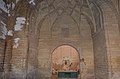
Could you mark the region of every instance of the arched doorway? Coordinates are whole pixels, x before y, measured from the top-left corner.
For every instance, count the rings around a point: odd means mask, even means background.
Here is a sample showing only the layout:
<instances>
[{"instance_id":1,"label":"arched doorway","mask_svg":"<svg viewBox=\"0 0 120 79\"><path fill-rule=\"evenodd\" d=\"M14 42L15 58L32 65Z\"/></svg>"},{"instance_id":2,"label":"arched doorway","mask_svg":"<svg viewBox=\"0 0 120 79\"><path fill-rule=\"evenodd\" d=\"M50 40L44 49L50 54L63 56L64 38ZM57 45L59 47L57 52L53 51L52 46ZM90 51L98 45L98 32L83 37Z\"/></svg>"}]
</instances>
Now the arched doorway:
<instances>
[{"instance_id":1,"label":"arched doorway","mask_svg":"<svg viewBox=\"0 0 120 79\"><path fill-rule=\"evenodd\" d=\"M77 50L73 47L69 45L64 45L57 47L52 53L52 65L51 63L52 67L52 79L65 78L73 78L78 79L79 71L80 71L79 62L79 54Z\"/></svg>"}]
</instances>

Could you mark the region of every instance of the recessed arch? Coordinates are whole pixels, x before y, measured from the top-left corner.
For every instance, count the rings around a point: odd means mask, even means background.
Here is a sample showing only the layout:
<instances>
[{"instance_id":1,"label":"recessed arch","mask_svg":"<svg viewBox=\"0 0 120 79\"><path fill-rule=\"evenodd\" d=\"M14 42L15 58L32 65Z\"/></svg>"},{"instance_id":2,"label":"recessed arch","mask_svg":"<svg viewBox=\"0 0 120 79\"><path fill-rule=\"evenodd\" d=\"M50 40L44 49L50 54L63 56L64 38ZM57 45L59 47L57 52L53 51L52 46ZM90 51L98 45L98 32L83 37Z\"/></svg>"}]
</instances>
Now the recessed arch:
<instances>
[{"instance_id":1,"label":"recessed arch","mask_svg":"<svg viewBox=\"0 0 120 79\"><path fill-rule=\"evenodd\" d=\"M57 78L58 78L57 75L58 72L61 71L67 71L65 72L74 71L79 72L80 70L80 56L78 50L74 47L70 45L66 44L65 44L58 46L52 51L51 56L51 61L52 59L51 63L51 67L52 79Z\"/></svg>"}]
</instances>

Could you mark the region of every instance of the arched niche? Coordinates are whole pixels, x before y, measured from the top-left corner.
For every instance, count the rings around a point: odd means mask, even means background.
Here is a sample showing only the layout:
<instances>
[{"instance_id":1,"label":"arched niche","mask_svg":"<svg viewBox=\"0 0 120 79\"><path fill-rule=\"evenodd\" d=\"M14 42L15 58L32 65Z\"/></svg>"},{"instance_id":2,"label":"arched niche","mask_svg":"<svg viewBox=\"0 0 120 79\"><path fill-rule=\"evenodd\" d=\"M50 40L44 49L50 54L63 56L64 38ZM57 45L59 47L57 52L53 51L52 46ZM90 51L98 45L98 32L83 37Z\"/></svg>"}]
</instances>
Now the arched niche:
<instances>
[{"instance_id":1,"label":"arched niche","mask_svg":"<svg viewBox=\"0 0 120 79\"><path fill-rule=\"evenodd\" d=\"M51 69L52 79L53 79L56 78L54 79L58 78L58 73L61 72L80 72L80 65L79 67L80 63L80 60L79 53L76 48L73 47L69 45L60 45L62 46L57 46L59 47L55 48L51 54L51 60L52 58L51 63L52 61L51 65Z\"/></svg>"}]
</instances>

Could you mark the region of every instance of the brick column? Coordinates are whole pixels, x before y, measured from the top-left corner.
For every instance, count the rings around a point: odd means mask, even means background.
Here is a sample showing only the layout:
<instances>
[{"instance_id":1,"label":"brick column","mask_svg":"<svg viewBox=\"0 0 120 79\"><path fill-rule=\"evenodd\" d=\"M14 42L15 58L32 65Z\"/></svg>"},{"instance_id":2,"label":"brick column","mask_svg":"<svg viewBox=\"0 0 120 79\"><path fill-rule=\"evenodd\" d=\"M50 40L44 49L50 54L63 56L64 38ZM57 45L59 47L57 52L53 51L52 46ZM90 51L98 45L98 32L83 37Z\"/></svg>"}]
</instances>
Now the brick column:
<instances>
[{"instance_id":1,"label":"brick column","mask_svg":"<svg viewBox=\"0 0 120 79\"><path fill-rule=\"evenodd\" d=\"M10 75L10 71L11 67L10 61L12 57L12 37L10 36L8 36L6 40L6 45L5 54L4 67L4 76L5 74L4 79L9 79Z\"/></svg>"},{"instance_id":2,"label":"brick column","mask_svg":"<svg viewBox=\"0 0 120 79\"><path fill-rule=\"evenodd\" d=\"M4 54L5 42L3 39L0 39L0 79L2 78L2 75L4 68L3 69L4 63Z\"/></svg>"},{"instance_id":3,"label":"brick column","mask_svg":"<svg viewBox=\"0 0 120 79\"><path fill-rule=\"evenodd\" d=\"M100 31L96 36L93 37L93 46L94 56L94 60L95 74L95 79L108 79L108 62L107 53L106 42L105 33L103 29L101 29L101 33Z\"/></svg>"},{"instance_id":4,"label":"brick column","mask_svg":"<svg viewBox=\"0 0 120 79\"><path fill-rule=\"evenodd\" d=\"M37 60L38 54L38 46L39 38L38 40L39 36L39 30L37 25L36 27L35 21L36 19L34 13L30 18L30 22L28 36L28 47L27 62L27 79L37 79L37 73L38 59Z\"/></svg>"},{"instance_id":5,"label":"brick column","mask_svg":"<svg viewBox=\"0 0 120 79\"><path fill-rule=\"evenodd\" d=\"M5 41L6 45L5 49L6 47L5 51L5 55L4 66L4 76L5 74L4 79L9 79L10 77L11 63L10 62L12 58L12 51L13 41L13 37L11 36L6 36L6 40ZM7 29L9 30L13 30L14 22L14 17L12 15L8 17L8 25L7 23L8 27Z\"/></svg>"}]
</instances>

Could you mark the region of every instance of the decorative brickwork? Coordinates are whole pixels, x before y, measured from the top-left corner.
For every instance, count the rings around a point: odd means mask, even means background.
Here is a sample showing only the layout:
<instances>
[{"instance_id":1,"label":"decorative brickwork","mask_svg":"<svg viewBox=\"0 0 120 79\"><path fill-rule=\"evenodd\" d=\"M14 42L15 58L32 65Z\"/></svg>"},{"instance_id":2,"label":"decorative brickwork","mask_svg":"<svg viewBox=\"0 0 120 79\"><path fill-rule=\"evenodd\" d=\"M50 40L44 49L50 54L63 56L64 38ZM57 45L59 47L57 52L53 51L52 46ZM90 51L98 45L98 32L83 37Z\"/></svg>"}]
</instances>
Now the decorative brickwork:
<instances>
[{"instance_id":1,"label":"decorative brickwork","mask_svg":"<svg viewBox=\"0 0 120 79\"><path fill-rule=\"evenodd\" d=\"M3 7L7 10L6 14L0 5L0 21L6 24L6 29L3 28L3 26L0 26L0 36L5 38L0 39L0 79L56 79L57 77L52 75L52 54L56 48L63 45L67 45L73 47L77 50L78 54L79 62L79 72L80 74L78 79L120 79L120 68L119 70L120 62L120 58L119 60L120 54L120 0L0 0L8 7ZM62 68L57 65L54 66L58 69Z\"/></svg>"}]
</instances>

